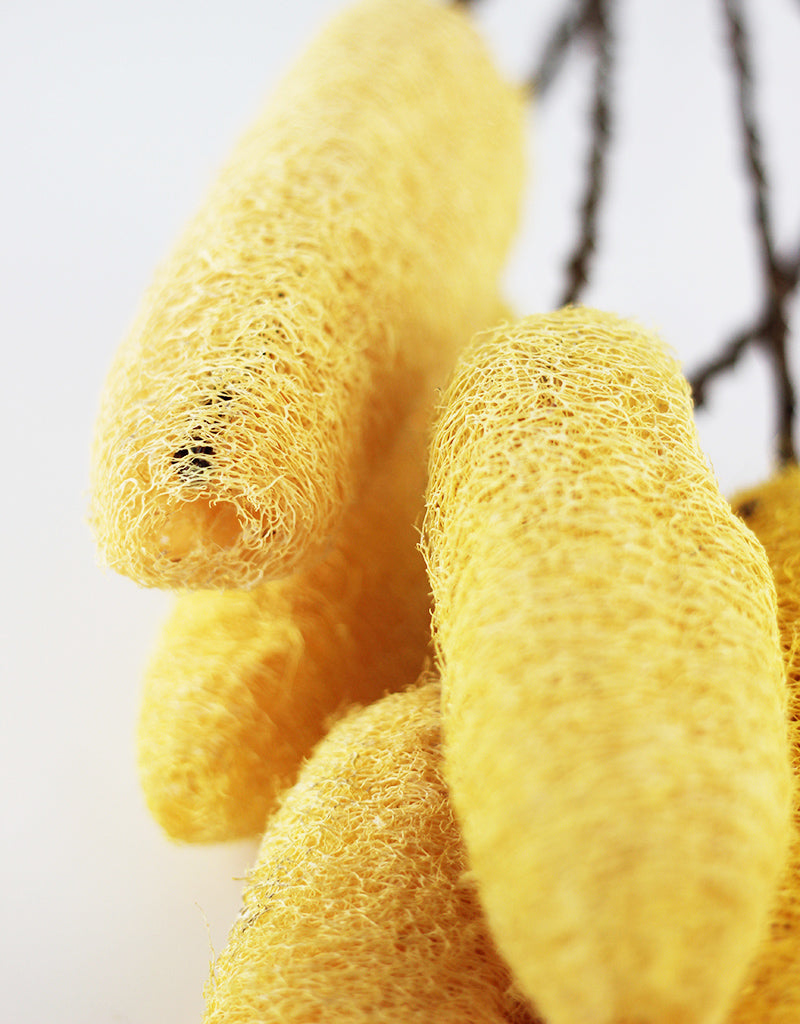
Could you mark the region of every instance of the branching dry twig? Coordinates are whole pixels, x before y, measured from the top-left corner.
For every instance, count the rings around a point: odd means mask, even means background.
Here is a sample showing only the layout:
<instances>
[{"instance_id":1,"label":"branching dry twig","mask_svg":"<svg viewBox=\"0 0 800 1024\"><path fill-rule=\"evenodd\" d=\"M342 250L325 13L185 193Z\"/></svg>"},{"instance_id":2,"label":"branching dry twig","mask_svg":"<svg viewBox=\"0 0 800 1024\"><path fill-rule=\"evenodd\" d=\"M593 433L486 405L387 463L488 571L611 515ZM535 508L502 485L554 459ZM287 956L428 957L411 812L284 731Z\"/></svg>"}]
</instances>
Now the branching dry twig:
<instances>
[{"instance_id":1,"label":"branching dry twig","mask_svg":"<svg viewBox=\"0 0 800 1024\"><path fill-rule=\"evenodd\" d=\"M553 29L534 72L527 81L527 89L538 99L551 87L573 43L583 36L588 37L595 56L594 94L590 118L590 148L584 194L581 202L578 237L567 263L567 281L558 306L575 303L588 282L589 265L596 247L598 213L605 185L606 159L612 124L611 83L614 56L611 23L611 13L614 0L573 0Z\"/></svg>"},{"instance_id":2,"label":"branching dry twig","mask_svg":"<svg viewBox=\"0 0 800 1024\"><path fill-rule=\"evenodd\" d=\"M585 4L584 21L586 30L590 32L596 51L594 90L594 102L591 115L591 143L585 192L581 206L580 231L576 245L567 264L567 284L559 302L561 306L575 303L588 282L589 263L596 247L598 214L606 177L607 154L612 128L611 77L613 66L613 43L611 25L611 0L590 0Z\"/></svg>"},{"instance_id":3,"label":"branching dry twig","mask_svg":"<svg viewBox=\"0 0 800 1024\"><path fill-rule=\"evenodd\" d=\"M754 223L763 274L763 296L761 313L732 336L712 359L701 365L690 379L696 407L706 404L710 384L723 373L733 368L744 352L756 345L766 353L774 373L777 403L777 453L780 462L798 461L793 436L797 400L788 362L788 302L800 283L800 243L786 256L777 252L774 241L768 182L762 152L758 118L755 104L749 38L740 0L721 0L728 33L728 46L735 78L738 116L748 179L752 192ZM553 85L574 42L586 36L595 55L594 100L590 116L591 142L577 238L566 267L567 281L558 305L575 303L588 282L590 263L596 247L598 213L605 185L607 154L613 126L612 89L614 42L612 23L614 0L569 0L544 47L538 65L525 84L529 92L540 100Z\"/></svg>"},{"instance_id":4,"label":"branching dry twig","mask_svg":"<svg viewBox=\"0 0 800 1024\"><path fill-rule=\"evenodd\" d=\"M739 119L747 169L753 195L754 221L761 256L764 292L762 313L753 325L739 332L724 345L718 355L697 370L690 380L696 407L701 407L706 401L708 384L724 371L732 367L748 346L757 345L765 351L773 368L777 397L777 456L781 464L798 461L793 439L796 396L788 364L787 346L788 336L787 304L800 279L800 245L788 259L780 256L775 250L770 213L768 184L762 154L754 96L748 37L739 0L722 0L728 31L729 44L736 81Z\"/></svg>"},{"instance_id":5,"label":"branching dry twig","mask_svg":"<svg viewBox=\"0 0 800 1024\"><path fill-rule=\"evenodd\" d=\"M760 242L766 274L773 273L775 266L775 257L768 202L768 188L761 147L754 97L753 81L748 40L738 0L723 0L728 29L730 53L735 72L740 128L744 144L746 162L752 186L756 227Z\"/></svg>"},{"instance_id":6,"label":"branching dry twig","mask_svg":"<svg viewBox=\"0 0 800 1024\"><path fill-rule=\"evenodd\" d=\"M538 98L542 97L552 83L561 67L571 45L586 29L588 4L585 0L573 0L552 32L535 71L530 77L527 84L528 90Z\"/></svg>"}]
</instances>

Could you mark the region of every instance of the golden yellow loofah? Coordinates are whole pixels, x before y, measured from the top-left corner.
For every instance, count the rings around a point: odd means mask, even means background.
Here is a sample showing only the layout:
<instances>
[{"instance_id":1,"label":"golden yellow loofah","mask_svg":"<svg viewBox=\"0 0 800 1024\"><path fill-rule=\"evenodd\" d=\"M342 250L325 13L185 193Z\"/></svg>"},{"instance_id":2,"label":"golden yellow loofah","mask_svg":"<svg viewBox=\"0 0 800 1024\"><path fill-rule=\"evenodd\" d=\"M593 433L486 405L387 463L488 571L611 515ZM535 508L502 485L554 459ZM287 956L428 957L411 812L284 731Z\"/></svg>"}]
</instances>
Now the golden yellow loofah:
<instances>
[{"instance_id":1,"label":"golden yellow loofah","mask_svg":"<svg viewBox=\"0 0 800 1024\"><path fill-rule=\"evenodd\" d=\"M696 438L688 386L660 341L633 323L593 310L571 308L481 336L467 352L445 396L432 445L425 545L435 604L436 641L443 672L445 772L491 931L520 985L550 1024L717 1024L730 1006L761 938L787 853L791 787L786 718L786 687L777 630L774 586L763 550L720 494Z\"/></svg>"},{"instance_id":2,"label":"golden yellow loofah","mask_svg":"<svg viewBox=\"0 0 800 1024\"><path fill-rule=\"evenodd\" d=\"M766 482L734 497L734 507L753 530L766 551L776 580L779 625L790 688L790 718L796 787L800 776L800 467L793 465L781 470ZM796 1024L800 1019L800 790L795 789L794 824L789 867L782 881L769 935L760 949L745 987L729 1020L729 1024Z\"/></svg>"},{"instance_id":3,"label":"golden yellow loofah","mask_svg":"<svg viewBox=\"0 0 800 1024\"><path fill-rule=\"evenodd\" d=\"M178 597L146 672L138 728L140 778L151 813L173 839L197 842L220 841L260 833L279 792L292 780L300 762L324 732L327 718L351 702L365 703L412 683L430 652L430 595L424 564L416 545L427 476L427 451L431 406L426 402L408 418L384 463L379 464L358 500L350 506L324 557L307 569L244 591L187 591ZM498 320L509 317L508 309L498 300Z\"/></svg>"},{"instance_id":4,"label":"golden yellow loofah","mask_svg":"<svg viewBox=\"0 0 800 1024\"><path fill-rule=\"evenodd\" d=\"M350 509L328 555L309 570L244 591L194 591L179 597L146 674L138 732L140 776L151 813L173 838L192 841L218 841L262 832L268 811L324 731L329 717L349 702L369 703L387 690L400 689L416 680L427 654L430 636L429 588L414 524L421 512L426 479L428 408L406 426L392 453L358 503Z\"/></svg>"},{"instance_id":5,"label":"golden yellow loofah","mask_svg":"<svg viewBox=\"0 0 800 1024\"><path fill-rule=\"evenodd\" d=\"M395 1021L404 1024L532 1024L533 1014L512 990L508 971L495 952L472 888L464 878L464 852L440 770L438 684L429 682L346 716L320 744L270 824L245 890L243 908L206 987L207 1024L360 1024Z\"/></svg>"},{"instance_id":6,"label":"golden yellow loofah","mask_svg":"<svg viewBox=\"0 0 800 1024\"><path fill-rule=\"evenodd\" d=\"M491 321L500 270L515 229L523 177L523 94L501 80L465 11L426 0L364 0L336 18L299 61L226 165L203 207L157 275L130 335L117 354L102 397L93 456L91 519L106 562L143 584L167 587L242 587L285 574L317 555L411 406L433 392L465 337Z\"/></svg>"}]
</instances>

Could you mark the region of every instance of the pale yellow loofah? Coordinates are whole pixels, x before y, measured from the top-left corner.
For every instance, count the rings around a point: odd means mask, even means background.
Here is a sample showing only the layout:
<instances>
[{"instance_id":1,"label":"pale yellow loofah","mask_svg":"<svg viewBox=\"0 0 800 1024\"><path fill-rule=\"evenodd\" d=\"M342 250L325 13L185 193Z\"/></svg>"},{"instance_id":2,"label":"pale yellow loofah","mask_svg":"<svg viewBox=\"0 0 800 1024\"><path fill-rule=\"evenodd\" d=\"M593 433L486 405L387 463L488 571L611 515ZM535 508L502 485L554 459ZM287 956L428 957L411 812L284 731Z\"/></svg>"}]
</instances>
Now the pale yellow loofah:
<instances>
[{"instance_id":1,"label":"pale yellow loofah","mask_svg":"<svg viewBox=\"0 0 800 1024\"><path fill-rule=\"evenodd\" d=\"M491 322L500 271L516 227L523 177L524 95L501 80L467 14L455 6L419 0L363 0L337 17L303 55L232 156L199 213L157 275L131 333L116 357L102 398L93 457L91 517L101 551L110 566L144 584L166 587L242 587L285 574L317 556L411 407L433 393L465 338Z\"/></svg>"},{"instance_id":2,"label":"pale yellow loofah","mask_svg":"<svg viewBox=\"0 0 800 1024\"><path fill-rule=\"evenodd\" d=\"M574 308L534 318L480 337L465 355L443 401L431 452L425 548L434 593L436 640L442 667L446 775L490 928L517 981L550 1024L718 1024L729 1009L763 934L788 847L791 794L785 679L777 628L774 586L764 551L722 497L697 441L688 386L674 358L651 333L609 314Z\"/></svg>"},{"instance_id":3,"label":"pale yellow loofah","mask_svg":"<svg viewBox=\"0 0 800 1024\"><path fill-rule=\"evenodd\" d=\"M358 502L349 511L326 556L309 570L244 591L195 591L179 596L146 673L138 731L140 778L152 814L173 838L191 841L218 841L262 832L266 815L325 729L328 718L350 702L366 703L414 682L423 666L430 639L430 598L424 564L416 545L427 473L426 458L430 412L426 408L406 426L393 451Z\"/></svg>"},{"instance_id":4,"label":"pale yellow loofah","mask_svg":"<svg viewBox=\"0 0 800 1024\"><path fill-rule=\"evenodd\" d=\"M188 591L178 597L145 674L138 731L140 777L150 811L173 839L197 842L220 841L261 832L266 815L283 787L291 782L300 762L324 732L328 717L352 702L365 703L412 683L430 652L430 595L424 564L416 545L426 480L431 405L426 402L406 421L395 444L349 509L323 557L307 569L244 591ZM498 320L509 314L498 300Z\"/></svg>"},{"instance_id":5,"label":"pale yellow loofah","mask_svg":"<svg viewBox=\"0 0 800 1024\"><path fill-rule=\"evenodd\" d=\"M776 581L779 626L790 687L790 715L795 781L794 821L790 863L781 885L769 935L760 948L747 982L729 1019L729 1024L796 1024L800 1019L800 467L792 465L782 469L761 485L739 494L733 500L734 507L752 529L766 550Z\"/></svg>"},{"instance_id":6,"label":"pale yellow loofah","mask_svg":"<svg viewBox=\"0 0 800 1024\"><path fill-rule=\"evenodd\" d=\"M472 886L464 877L464 852L440 772L439 687L433 681L381 701L340 721L319 745L269 825L256 864L246 884L243 908L207 985L205 1024L458 1024L533 1024L533 1012L512 988L509 974L492 945Z\"/></svg>"}]
</instances>

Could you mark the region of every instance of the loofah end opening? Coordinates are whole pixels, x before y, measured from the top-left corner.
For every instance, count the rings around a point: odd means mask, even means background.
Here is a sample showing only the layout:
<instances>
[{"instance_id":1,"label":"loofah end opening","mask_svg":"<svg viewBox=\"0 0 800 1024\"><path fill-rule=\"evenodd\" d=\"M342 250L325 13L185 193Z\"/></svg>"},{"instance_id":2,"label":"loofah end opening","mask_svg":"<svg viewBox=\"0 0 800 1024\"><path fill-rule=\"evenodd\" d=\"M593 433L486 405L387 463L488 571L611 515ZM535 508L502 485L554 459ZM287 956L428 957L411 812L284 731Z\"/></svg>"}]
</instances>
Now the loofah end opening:
<instances>
[{"instance_id":1,"label":"loofah end opening","mask_svg":"<svg viewBox=\"0 0 800 1024\"><path fill-rule=\"evenodd\" d=\"M234 547L241 537L242 528L236 506L229 501L213 502L203 499L197 499L178 506L169 516L159 532L158 544L165 558L171 561L182 561L195 550L214 547L226 550Z\"/></svg>"},{"instance_id":2,"label":"loofah end opening","mask_svg":"<svg viewBox=\"0 0 800 1024\"><path fill-rule=\"evenodd\" d=\"M92 461L93 513L98 543L107 565L145 585L165 588L248 587L314 564L424 388L429 395L446 374L456 350L491 316L496 286L517 222L523 167L523 108L519 94L500 79L471 21L426 0L400 5L381 0L357 5L311 46L231 154L206 200L159 268L111 368L101 400ZM236 505L240 534L231 515L210 517L200 504L171 517L182 505L201 501Z\"/></svg>"}]
</instances>

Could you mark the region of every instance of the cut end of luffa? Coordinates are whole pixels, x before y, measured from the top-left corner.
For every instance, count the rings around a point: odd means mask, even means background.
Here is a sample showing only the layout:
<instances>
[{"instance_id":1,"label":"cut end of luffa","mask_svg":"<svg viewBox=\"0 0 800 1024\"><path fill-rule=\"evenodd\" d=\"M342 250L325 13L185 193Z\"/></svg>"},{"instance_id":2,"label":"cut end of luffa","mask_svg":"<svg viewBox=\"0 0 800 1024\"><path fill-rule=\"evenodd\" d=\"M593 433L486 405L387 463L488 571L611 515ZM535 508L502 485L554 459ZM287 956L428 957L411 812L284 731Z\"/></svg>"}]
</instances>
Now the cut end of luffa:
<instances>
[{"instance_id":1,"label":"cut end of luffa","mask_svg":"<svg viewBox=\"0 0 800 1024\"><path fill-rule=\"evenodd\" d=\"M287 574L316 558L411 409L435 392L467 338L493 320L499 278L517 224L524 174L524 104L521 92L503 81L466 12L426 0L363 0L336 17L300 58L223 168L204 205L160 270L109 373L98 419L93 459L91 520L104 561L144 585L167 587L240 587Z\"/></svg>"}]
</instances>

